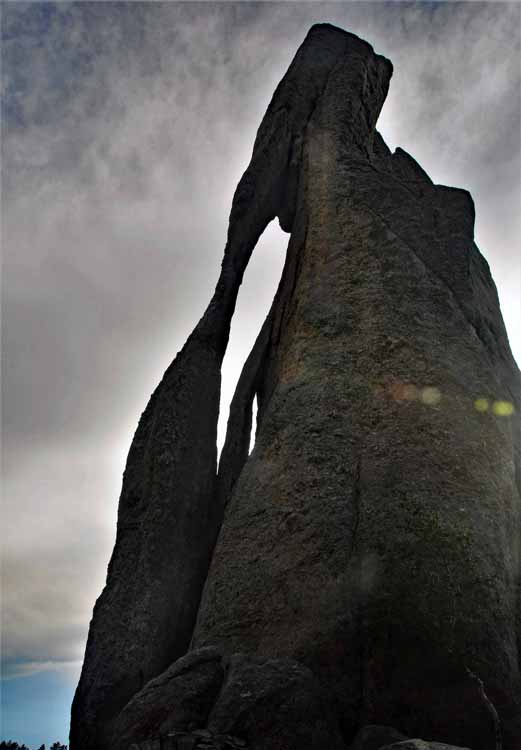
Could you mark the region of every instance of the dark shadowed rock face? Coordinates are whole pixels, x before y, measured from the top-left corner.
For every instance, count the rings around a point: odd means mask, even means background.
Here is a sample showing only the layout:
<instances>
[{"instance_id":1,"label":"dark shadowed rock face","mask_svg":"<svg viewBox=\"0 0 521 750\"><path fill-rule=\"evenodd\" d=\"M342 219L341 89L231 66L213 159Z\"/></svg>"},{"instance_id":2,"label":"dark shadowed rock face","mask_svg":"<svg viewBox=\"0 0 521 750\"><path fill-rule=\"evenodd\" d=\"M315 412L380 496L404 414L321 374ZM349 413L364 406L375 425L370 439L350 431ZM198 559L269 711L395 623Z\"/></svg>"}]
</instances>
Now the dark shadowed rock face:
<instances>
[{"instance_id":1,"label":"dark shadowed rock face","mask_svg":"<svg viewBox=\"0 0 521 750\"><path fill-rule=\"evenodd\" d=\"M240 654L225 658L215 649L208 648L194 651L180 659L159 677L150 681L126 706L113 724L113 734L110 744L111 750L126 750L134 744L141 745L151 739L163 741L170 736L179 735L217 744L225 738L235 738L236 743L253 750L341 750L345 748L334 712L324 699L320 683L309 669L291 659L266 659Z\"/></svg>"},{"instance_id":2,"label":"dark shadowed rock face","mask_svg":"<svg viewBox=\"0 0 521 750\"><path fill-rule=\"evenodd\" d=\"M401 148L391 153L374 127L393 71L390 63L353 35L323 24L312 28L275 93L259 129L251 161L235 192L221 276L207 311L165 375L143 415L127 460L119 511L117 540L104 591L95 607L83 669L72 711L71 750L107 750L114 727L153 715L156 729L165 719L152 697L155 678L190 648L216 647L225 660L240 651L240 665L233 663L208 721L224 732L259 724L280 729L287 685L307 685L289 700L287 746L298 736L296 715L326 716L331 748L337 743L336 721L347 745L363 725L389 725L404 733L482 750L494 747L499 717L505 750L518 750L521 733L521 601L520 578L521 499L520 378L509 348L490 269L473 241L474 207L467 191L436 185ZM275 215L290 236L284 272L270 312L240 378L231 407L227 437L216 477L216 437L221 365L239 286L255 242ZM279 680L280 686L262 700L238 705L233 674L247 675L253 686ZM215 688L219 668L211 661L201 663L201 696ZM256 395L259 405L256 445L248 457L252 402ZM290 683L290 662L302 680ZM308 738L301 747L320 747Z\"/></svg>"},{"instance_id":3,"label":"dark shadowed rock face","mask_svg":"<svg viewBox=\"0 0 521 750\"><path fill-rule=\"evenodd\" d=\"M343 750L344 745L335 713L325 699L320 683L309 669L291 659L267 659L236 654L232 656L227 665L227 676L222 690L209 718L208 728L219 733L225 732L242 737L247 741L251 750L309 750Z\"/></svg>"},{"instance_id":4,"label":"dark shadowed rock face","mask_svg":"<svg viewBox=\"0 0 521 750\"><path fill-rule=\"evenodd\" d=\"M118 716L113 726L113 733L110 743L111 750L127 750L132 743L137 743L156 737L163 737L181 727L186 729L205 726L210 712L220 691L224 676L221 653L215 649L205 648L190 653L177 661L157 678L150 680L144 688L133 697Z\"/></svg>"}]
</instances>

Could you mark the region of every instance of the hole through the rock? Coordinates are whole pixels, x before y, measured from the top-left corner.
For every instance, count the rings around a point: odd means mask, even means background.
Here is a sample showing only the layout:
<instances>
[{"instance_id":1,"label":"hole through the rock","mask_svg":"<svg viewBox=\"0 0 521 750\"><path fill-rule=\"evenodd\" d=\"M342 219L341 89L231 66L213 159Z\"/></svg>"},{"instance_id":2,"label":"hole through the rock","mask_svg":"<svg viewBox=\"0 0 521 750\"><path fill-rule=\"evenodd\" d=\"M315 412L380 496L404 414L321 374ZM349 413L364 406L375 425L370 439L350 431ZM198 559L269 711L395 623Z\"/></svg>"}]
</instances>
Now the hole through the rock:
<instances>
[{"instance_id":1,"label":"hole through the rock","mask_svg":"<svg viewBox=\"0 0 521 750\"><path fill-rule=\"evenodd\" d=\"M252 425L250 437L249 450L250 455L255 445L256 438L257 424L258 404L257 395L255 395L252 406Z\"/></svg>"},{"instance_id":2,"label":"hole through the rock","mask_svg":"<svg viewBox=\"0 0 521 750\"><path fill-rule=\"evenodd\" d=\"M232 322L229 342L222 368L222 379L217 444L219 457L225 438L230 404L242 369L271 306L282 273L289 235L282 231L277 220L272 220L260 238L250 260L239 292L235 311ZM250 443L250 453L254 446L256 422L256 400L255 398Z\"/></svg>"}]
</instances>

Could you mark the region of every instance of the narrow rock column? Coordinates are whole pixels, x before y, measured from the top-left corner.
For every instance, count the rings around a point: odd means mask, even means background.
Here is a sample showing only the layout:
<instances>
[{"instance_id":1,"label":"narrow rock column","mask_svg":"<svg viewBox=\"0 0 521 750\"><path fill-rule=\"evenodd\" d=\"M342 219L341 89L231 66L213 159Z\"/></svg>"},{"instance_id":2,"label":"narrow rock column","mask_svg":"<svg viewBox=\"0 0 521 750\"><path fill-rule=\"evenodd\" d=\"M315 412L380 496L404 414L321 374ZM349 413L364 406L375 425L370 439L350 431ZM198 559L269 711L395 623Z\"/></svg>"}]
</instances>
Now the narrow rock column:
<instances>
[{"instance_id":1,"label":"narrow rock column","mask_svg":"<svg viewBox=\"0 0 521 750\"><path fill-rule=\"evenodd\" d=\"M295 170L302 133L329 74L356 37L325 27L313 27L274 96L257 134L250 165L242 177L233 199L226 249L215 293L206 311L183 348L167 370L141 418L127 460L119 506L116 544L108 569L106 585L94 608L81 678L73 701L70 740L71 750L109 750L110 725L116 715L145 682L160 673L187 650L192 632L201 594L222 516L216 481L216 437L220 392L220 370L228 339L230 324L243 274L255 244L268 222L278 214L286 228L292 221Z\"/></svg>"}]
</instances>

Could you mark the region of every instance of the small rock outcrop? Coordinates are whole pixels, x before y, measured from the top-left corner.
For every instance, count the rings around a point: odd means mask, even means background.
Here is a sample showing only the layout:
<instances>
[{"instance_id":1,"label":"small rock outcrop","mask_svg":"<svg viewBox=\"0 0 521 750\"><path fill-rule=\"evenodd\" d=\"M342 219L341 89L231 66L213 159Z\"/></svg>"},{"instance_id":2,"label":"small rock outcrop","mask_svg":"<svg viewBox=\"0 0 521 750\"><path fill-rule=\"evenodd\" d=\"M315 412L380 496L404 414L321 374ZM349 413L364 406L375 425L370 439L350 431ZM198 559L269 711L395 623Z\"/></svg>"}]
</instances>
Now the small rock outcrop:
<instances>
[{"instance_id":1,"label":"small rock outcrop","mask_svg":"<svg viewBox=\"0 0 521 750\"><path fill-rule=\"evenodd\" d=\"M344 745L335 714L324 695L320 682L308 668L291 659L271 659L235 654L228 661L227 677L222 690L209 718L208 725L209 729L219 733L228 733L246 738L251 750L299 750L304 747L310 750L321 750L326 747L332 750L343 750Z\"/></svg>"},{"instance_id":2,"label":"small rock outcrop","mask_svg":"<svg viewBox=\"0 0 521 750\"><path fill-rule=\"evenodd\" d=\"M224 744L247 747L251 750L299 750L304 747L314 750L344 750L344 744L334 711L324 698L321 684L308 668L291 659L267 659L241 654L226 657L215 649L207 648L193 651L180 659L159 677L152 680L131 700L115 720L109 745L112 750L127 750L133 744L142 745L152 738L162 741L172 737L187 744L193 740L194 747Z\"/></svg>"},{"instance_id":3,"label":"small rock outcrop","mask_svg":"<svg viewBox=\"0 0 521 750\"><path fill-rule=\"evenodd\" d=\"M359 730L349 750L380 750L384 745L388 745L392 743L400 742L407 739L404 735L392 727L377 725L367 725Z\"/></svg>"},{"instance_id":4,"label":"small rock outcrop","mask_svg":"<svg viewBox=\"0 0 521 750\"><path fill-rule=\"evenodd\" d=\"M224 677L221 653L215 649L205 648L191 652L177 661L158 677L149 681L141 691L134 696L120 713L114 724L112 737L110 743L111 750L126 750L133 743L145 741L153 737L164 737L180 728L184 731L193 728L205 727L211 710L220 691Z\"/></svg>"},{"instance_id":5,"label":"small rock outcrop","mask_svg":"<svg viewBox=\"0 0 521 750\"><path fill-rule=\"evenodd\" d=\"M248 746L246 742L230 735L216 735L207 730L201 730L185 731L181 730L172 732L167 735L155 740L137 743L127 746L128 750L248 750Z\"/></svg>"},{"instance_id":6,"label":"small rock outcrop","mask_svg":"<svg viewBox=\"0 0 521 750\"><path fill-rule=\"evenodd\" d=\"M221 274L209 307L153 395L141 419L128 457L119 509L117 537L104 591L95 606L82 673L72 708L71 750L115 750L185 731L186 748L201 730L209 741L226 734L256 750L346 748L371 724L402 737L427 737L435 741L409 739L392 746L394 750L446 750L449 745L491 750L500 732L503 750L518 750L521 733L521 484L520 374L511 354L491 274L473 239L474 205L467 191L434 184L412 157L400 148L391 154L375 126L392 76L392 65L357 36L328 25L313 26L276 91L258 131L251 161L235 192ZM284 271L271 310L243 370L231 405L227 436L217 472L216 439L221 367L242 275L261 232L275 216L290 235ZM254 397L259 402L254 452L248 455Z\"/></svg>"}]
</instances>

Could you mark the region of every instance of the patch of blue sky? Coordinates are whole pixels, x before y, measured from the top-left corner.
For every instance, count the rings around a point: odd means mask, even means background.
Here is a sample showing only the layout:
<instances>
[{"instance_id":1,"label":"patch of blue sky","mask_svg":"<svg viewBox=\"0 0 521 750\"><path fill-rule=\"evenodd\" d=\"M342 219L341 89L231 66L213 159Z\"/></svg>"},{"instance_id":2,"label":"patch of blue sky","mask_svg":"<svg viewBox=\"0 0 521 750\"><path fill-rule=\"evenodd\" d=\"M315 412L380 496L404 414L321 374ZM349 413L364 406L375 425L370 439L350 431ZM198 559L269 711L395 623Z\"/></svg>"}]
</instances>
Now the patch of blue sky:
<instances>
[{"instance_id":1,"label":"patch of blue sky","mask_svg":"<svg viewBox=\"0 0 521 750\"><path fill-rule=\"evenodd\" d=\"M69 670L64 672L58 671L44 671L27 676L4 679L1 684L1 711L2 721L0 731L0 739L11 740L28 745L31 748L38 748L44 743L48 748L56 740L68 745L70 708L77 678L76 671L72 675Z\"/></svg>"}]
</instances>

